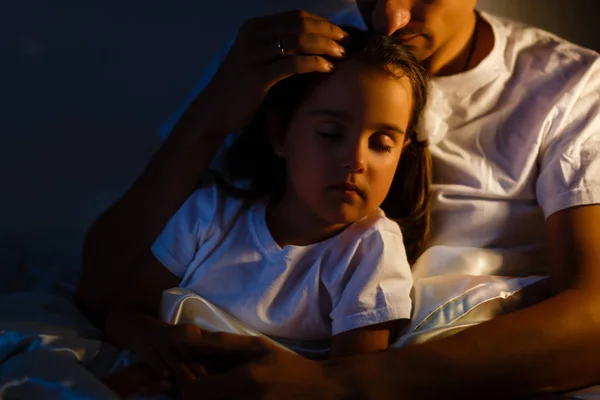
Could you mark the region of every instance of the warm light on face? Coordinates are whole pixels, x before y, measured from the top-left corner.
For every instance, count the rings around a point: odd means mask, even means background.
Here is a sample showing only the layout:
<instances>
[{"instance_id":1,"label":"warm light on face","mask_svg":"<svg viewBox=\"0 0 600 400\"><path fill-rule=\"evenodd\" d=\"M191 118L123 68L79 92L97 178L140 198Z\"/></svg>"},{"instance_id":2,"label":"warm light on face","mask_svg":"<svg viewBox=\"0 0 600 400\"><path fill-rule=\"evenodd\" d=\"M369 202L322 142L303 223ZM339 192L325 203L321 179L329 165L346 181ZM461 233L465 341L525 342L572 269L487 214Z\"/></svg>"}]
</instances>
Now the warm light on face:
<instances>
[{"instance_id":1,"label":"warm light on face","mask_svg":"<svg viewBox=\"0 0 600 400\"><path fill-rule=\"evenodd\" d=\"M283 152L286 162L290 189L299 199L324 220L333 223L345 223L357 220L378 208L386 197L392 182L405 140L404 133L408 127L412 104L412 90L407 78L394 79L382 70L351 60L341 64L337 72L319 85L296 111L290 123L283 145ZM356 197L350 193L341 193L335 189L348 182L356 186Z\"/></svg>"}]
</instances>

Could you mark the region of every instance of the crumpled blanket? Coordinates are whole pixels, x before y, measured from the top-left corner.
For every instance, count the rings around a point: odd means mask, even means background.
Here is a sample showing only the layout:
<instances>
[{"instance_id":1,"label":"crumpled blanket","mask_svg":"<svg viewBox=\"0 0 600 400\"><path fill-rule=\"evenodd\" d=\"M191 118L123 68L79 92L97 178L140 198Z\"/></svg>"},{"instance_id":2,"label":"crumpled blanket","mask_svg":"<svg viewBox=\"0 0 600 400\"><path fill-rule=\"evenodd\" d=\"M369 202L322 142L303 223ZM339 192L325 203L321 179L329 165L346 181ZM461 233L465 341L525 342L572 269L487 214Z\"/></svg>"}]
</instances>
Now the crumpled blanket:
<instances>
[{"instance_id":1,"label":"crumpled blanket","mask_svg":"<svg viewBox=\"0 0 600 400\"><path fill-rule=\"evenodd\" d=\"M120 352L115 348L101 340L102 333L95 328L80 313L73 303L58 295L36 292L19 292L6 294L0 297L0 399L84 399L115 400L119 398L101 383L100 379L112 372L129 364L131 358L129 352Z\"/></svg>"}]
</instances>

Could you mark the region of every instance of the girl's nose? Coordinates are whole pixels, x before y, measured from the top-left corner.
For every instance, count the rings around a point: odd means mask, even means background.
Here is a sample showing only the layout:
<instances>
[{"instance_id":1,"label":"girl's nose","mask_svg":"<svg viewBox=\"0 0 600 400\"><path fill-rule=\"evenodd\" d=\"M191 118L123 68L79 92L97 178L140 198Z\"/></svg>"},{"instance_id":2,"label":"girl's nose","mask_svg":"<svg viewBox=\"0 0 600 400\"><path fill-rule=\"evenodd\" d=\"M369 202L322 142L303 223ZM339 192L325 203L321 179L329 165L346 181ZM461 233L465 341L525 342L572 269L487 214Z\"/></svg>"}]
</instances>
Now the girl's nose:
<instances>
[{"instance_id":1,"label":"girl's nose","mask_svg":"<svg viewBox=\"0 0 600 400\"><path fill-rule=\"evenodd\" d=\"M368 152L368 144L360 143L363 141L348 146L343 159L343 167L350 172L354 174L357 173L363 173L366 168L366 159Z\"/></svg>"}]
</instances>

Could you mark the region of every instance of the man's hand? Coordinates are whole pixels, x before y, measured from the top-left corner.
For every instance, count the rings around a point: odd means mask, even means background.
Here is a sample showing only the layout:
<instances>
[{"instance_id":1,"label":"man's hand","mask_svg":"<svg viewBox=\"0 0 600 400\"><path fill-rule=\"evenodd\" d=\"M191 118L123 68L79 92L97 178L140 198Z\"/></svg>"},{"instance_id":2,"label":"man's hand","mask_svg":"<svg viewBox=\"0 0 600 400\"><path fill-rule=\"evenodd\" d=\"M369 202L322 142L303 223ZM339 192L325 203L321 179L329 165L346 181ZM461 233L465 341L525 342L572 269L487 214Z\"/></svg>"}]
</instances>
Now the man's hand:
<instances>
[{"instance_id":1,"label":"man's hand","mask_svg":"<svg viewBox=\"0 0 600 400\"><path fill-rule=\"evenodd\" d=\"M204 400L231 399L326 399L330 400L343 398L343 388L327 375L325 364L311 361L291 352L279 348L261 338L235 335L223 333L212 333L204 332L203 339L196 342L193 350L197 356L219 358L229 363L230 368L228 372L199 379L184 387L182 391L183 399L190 400L200 398Z\"/></svg>"},{"instance_id":2,"label":"man's hand","mask_svg":"<svg viewBox=\"0 0 600 400\"><path fill-rule=\"evenodd\" d=\"M201 329L193 325L183 324L157 327L151 335L152 337L148 347L139 354L141 361L151 369L156 379L170 380L176 386L180 386L206 376L206 370L188 350L194 347L197 341L201 340L203 333Z\"/></svg>"},{"instance_id":3,"label":"man's hand","mask_svg":"<svg viewBox=\"0 0 600 400\"><path fill-rule=\"evenodd\" d=\"M157 379L150 369L145 365L138 363L116 372L103 379L103 383L119 396L125 398L134 393L146 396L155 396L168 393L172 388L171 382L167 380Z\"/></svg>"},{"instance_id":4,"label":"man's hand","mask_svg":"<svg viewBox=\"0 0 600 400\"><path fill-rule=\"evenodd\" d=\"M240 130L248 123L270 88L279 81L294 74L313 72L332 72L333 66L325 57L341 58L344 54L343 48L338 43L347 37L347 32L321 17L305 11L292 11L279 14L247 20L242 26L233 45L216 74L201 96L207 100L206 104L210 105L212 118L207 125L215 125L215 129L228 133Z\"/></svg>"}]
</instances>

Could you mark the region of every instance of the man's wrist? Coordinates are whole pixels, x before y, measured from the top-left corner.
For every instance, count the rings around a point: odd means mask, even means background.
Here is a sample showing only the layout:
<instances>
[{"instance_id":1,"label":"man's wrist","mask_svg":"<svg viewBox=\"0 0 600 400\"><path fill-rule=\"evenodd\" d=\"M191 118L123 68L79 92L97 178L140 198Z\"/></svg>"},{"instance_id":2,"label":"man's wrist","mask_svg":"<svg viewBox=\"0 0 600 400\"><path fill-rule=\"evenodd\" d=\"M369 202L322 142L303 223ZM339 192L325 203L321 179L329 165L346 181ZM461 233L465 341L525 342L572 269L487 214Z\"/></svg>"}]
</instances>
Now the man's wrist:
<instances>
[{"instance_id":1,"label":"man's wrist","mask_svg":"<svg viewBox=\"0 0 600 400\"><path fill-rule=\"evenodd\" d=\"M184 142L188 145L205 144L209 143L218 147L229 133L222 127L226 126L219 116L218 110L214 110L215 101L211 101L210 94L203 91L196 97L176 123L169 137L174 137L179 142Z\"/></svg>"}]
</instances>

